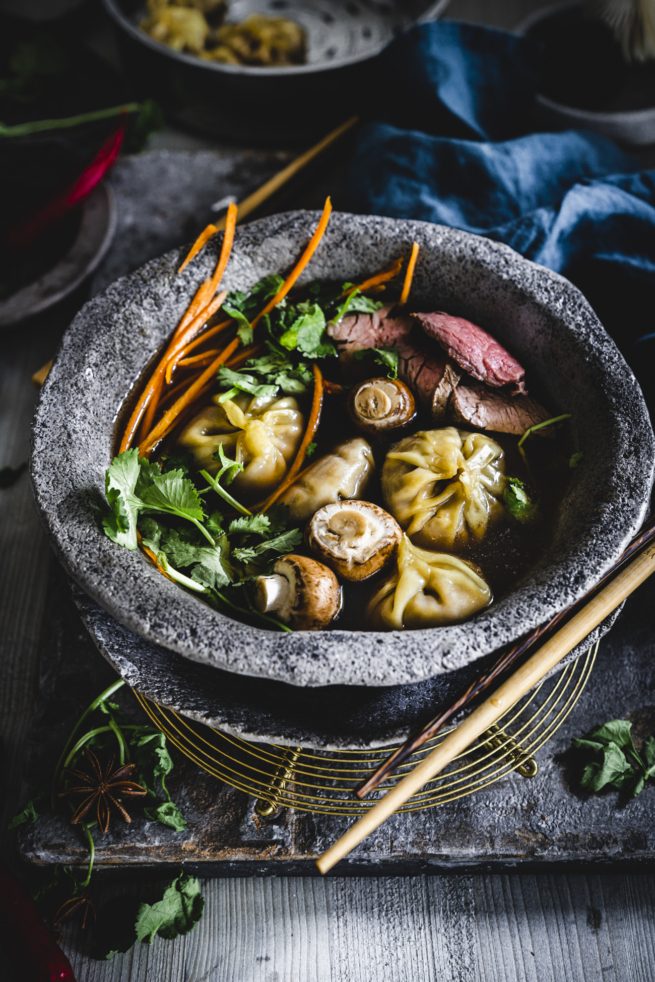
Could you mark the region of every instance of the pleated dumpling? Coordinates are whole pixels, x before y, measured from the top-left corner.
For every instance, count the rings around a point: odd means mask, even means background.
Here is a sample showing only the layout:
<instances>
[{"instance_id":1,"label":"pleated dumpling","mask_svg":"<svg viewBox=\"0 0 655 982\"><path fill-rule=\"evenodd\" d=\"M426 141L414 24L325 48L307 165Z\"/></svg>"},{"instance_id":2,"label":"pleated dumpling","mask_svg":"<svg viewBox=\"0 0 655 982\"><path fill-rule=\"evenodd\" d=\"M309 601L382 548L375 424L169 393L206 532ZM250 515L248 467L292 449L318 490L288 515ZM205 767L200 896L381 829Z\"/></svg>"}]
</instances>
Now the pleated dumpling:
<instances>
[{"instance_id":1,"label":"pleated dumpling","mask_svg":"<svg viewBox=\"0 0 655 982\"><path fill-rule=\"evenodd\" d=\"M226 454L243 465L243 469L234 479L234 488L245 497L256 498L266 495L281 482L298 447L303 431L303 415L295 398L268 396L252 397L246 394L239 394L235 398L221 402L219 395L189 422L178 438L179 445L191 451L199 469L215 473L220 465L215 455L220 444Z\"/></svg>"},{"instance_id":2,"label":"pleated dumpling","mask_svg":"<svg viewBox=\"0 0 655 982\"><path fill-rule=\"evenodd\" d=\"M306 521L322 506L345 499L360 498L374 470L374 461L372 449L368 442L360 437L355 437L338 445L330 452L319 458L302 472L300 476L280 498L280 503L287 507L292 518L300 523Z\"/></svg>"},{"instance_id":3,"label":"pleated dumpling","mask_svg":"<svg viewBox=\"0 0 655 982\"><path fill-rule=\"evenodd\" d=\"M407 629L441 626L463 621L489 605L493 599L490 587L472 565L454 555L425 550L413 545L405 534L397 552L395 570L383 583L369 601L367 612L368 623L372 629Z\"/></svg>"},{"instance_id":4,"label":"pleated dumpling","mask_svg":"<svg viewBox=\"0 0 655 982\"><path fill-rule=\"evenodd\" d=\"M505 514L502 499L505 483L505 462L503 449L495 440L482 433L462 431L452 427L420 431L399 441L388 452L382 469L382 492L387 507L412 540L423 546L453 549L482 539L492 523Z\"/></svg>"}]
</instances>

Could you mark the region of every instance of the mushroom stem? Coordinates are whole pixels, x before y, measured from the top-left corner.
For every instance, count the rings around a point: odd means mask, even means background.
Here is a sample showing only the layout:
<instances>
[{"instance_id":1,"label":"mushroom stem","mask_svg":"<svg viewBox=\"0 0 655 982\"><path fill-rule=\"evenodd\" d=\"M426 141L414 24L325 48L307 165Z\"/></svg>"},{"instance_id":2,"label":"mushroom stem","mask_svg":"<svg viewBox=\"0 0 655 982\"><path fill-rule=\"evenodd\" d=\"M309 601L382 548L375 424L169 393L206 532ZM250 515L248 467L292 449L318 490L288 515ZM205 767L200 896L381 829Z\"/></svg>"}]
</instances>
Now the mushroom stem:
<instances>
[{"instance_id":1,"label":"mushroom stem","mask_svg":"<svg viewBox=\"0 0 655 982\"><path fill-rule=\"evenodd\" d=\"M289 599L290 583L285 577L276 573L265 576L258 576L256 583L256 592L254 600L257 609L263 613L275 612L287 606Z\"/></svg>"}]
</instances>

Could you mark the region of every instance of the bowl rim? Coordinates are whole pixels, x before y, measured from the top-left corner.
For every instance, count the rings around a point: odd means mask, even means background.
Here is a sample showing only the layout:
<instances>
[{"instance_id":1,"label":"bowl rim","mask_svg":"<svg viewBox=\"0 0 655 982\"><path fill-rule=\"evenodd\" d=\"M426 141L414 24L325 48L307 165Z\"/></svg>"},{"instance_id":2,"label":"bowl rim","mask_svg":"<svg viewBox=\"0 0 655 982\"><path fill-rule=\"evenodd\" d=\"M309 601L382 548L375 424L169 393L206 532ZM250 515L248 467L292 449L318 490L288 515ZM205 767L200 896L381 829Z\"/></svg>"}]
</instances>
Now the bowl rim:
<instances>
[{"instance_id":1,"label":"bowl rim","mask_svg":"<svg viewBox=\"0 0 655 982\"><path fill-rule=\"evenodd\" d=\"M416 240L429 250L448 249L452 258L470 260L560 325L567 339L572 338L585 350L579 361L601 389L617 439L617 451L605 466L603 496L592 521L565 554L535 570L508 595L463 625L409 631L371 632L344 631L278 633L250 626L202 605L206 615L198 626L199 600L164 578L140 555L119 548L104 536L91 510L90 493L98 493L101 477L93 478L92 466L104 476L118 412L150 357L166 338L174 313L152 319L151 336L126 357L118 331L128 305L142 326L169 289L176 289L184 306L197 278L207 273L213 261L211 249L203 254L193 277L176 277L180 251L175 249L116 282L82 308L63 338L59 354L39 397L32 434L31 472L36 499L63 565L82 588L127 628L186 657L241 674L266 677L297 685L393 685L417 682L471 662L520 636L587 592L618 556L645 518L655 469L655 441L645 402L634 375L580 292L565 278L526 259L507 246L476 235L426 222L334 213L324 242L339 244L350 257L355 234L397 252L400 244ZM84 426L93 434L92 422L77 419L80 399L91 398L86 389L99 385L104 370L107 384L116 386L112 433L102 434L101 447L107 446L106 460L92 459L82 485L76 476L81 463L67 460L59 448ZM274 240L283 263L290 262L319 213L299 211L278 214L238 227L233 254L262 262L256 251L265 242L267 256ZM130 379L116 379L115 360L119 354L126 374L131 357ZM114 317L114 330L97 334L95 324ZM369 654L359 662L352 654L362 637ZM631 486L625 487L625 457L632 465ZM620 515L611 513L619 493L624 493ZM135 346L128 319L122 330ZM83 531L83 555L74 537ZM601 557L595 542L604 536Z\"/></svg>"},{"instance_id":2,"label":"bowl rim","mask_svg":"<svg viewBox=\"0 0 655 982\"><path fill-rule=\"evenodd\" d=\"M330 63L293 65L273 67L238 65L207 61L193 55L177 51L151 37L122 12L118 0L102 0L104 7L111 18L131 37L154 51L196 68L204 68L222 74L260 78L315 74L334 71L374 59L385 48L387 43L372 45L360 54L349 56ZM436 0L413 23L417 24L436 19L446 8L451 0Z\"/></svg>"}]
</instances>

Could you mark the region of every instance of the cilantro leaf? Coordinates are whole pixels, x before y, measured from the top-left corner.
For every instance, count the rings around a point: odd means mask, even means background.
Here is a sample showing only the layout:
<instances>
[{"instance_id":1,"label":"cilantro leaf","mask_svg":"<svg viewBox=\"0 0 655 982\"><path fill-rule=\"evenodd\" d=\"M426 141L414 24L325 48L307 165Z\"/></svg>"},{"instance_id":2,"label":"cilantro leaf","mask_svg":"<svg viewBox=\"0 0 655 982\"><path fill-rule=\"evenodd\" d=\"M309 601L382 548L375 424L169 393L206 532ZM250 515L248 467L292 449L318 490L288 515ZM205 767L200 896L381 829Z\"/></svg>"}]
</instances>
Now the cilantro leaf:
<instances>
[{"instance_id":1,"label":"cilantro leaf","mask_svg":"<svg viewBox=\"0 0 655 982\"><path fill-rule=\"evenodd\" d=\"M39 812L36 805L37 799L31 798L19 812L12 817L8 823L7 828L11 830L27 824L33 824L39 818Z\"/></svg>"},{"instance_id":2,"label":"cilantro leaf","mask_svg":"<svg viewBox=\"0 0 655 982\"><path fill-rule=\"evenodd\" d=\"M154 551L160 560L163 556L168 564L176 569L188 570L190 578L205 589L216 589L227 585L232 582L227 557L227 539L221 531L215 545L211 547L199 542L191 529L178 529L161 526L153 520L145 518L140 525L145 544Z\"/></svg>"},{"instance_id":3,"label":"cilantro leaf","mask_svg":"<svg viewBox=\"0 0 655 982\"><path fill-rule=\"evenodd\" d=\"M137 769L139 782L145 786L152 797L157 797L161 794L169 801L170 796L166 783L166 779L175 766L168 749L164 733L144 726L139 735L131 740L131 746Z\"/></svg>"},{"instance_id":4,"label":"cilantro leaf","mask_svg":"<svg viewBox=\"0 0 655 982\"><path fill-rule=\"evenodd\" d=\"M289 351L298 350L309 357L316 358L336 354L335 346L329 341L325 342L324 337L326 325L325 315L321 307L316 303L305 302L296 305L292 310L294 315L291 322L278 339L280 345Z\"/></svg>"},{"instance_id":5,"label":"cilantro leaf","mask_svg":"<svg viewBox=\"0 0 655 982\"><path fill-rule=\"evenodd\" d=\"M176 831L184 831L187 827L187 823L178 806L172 800L168 800L144 809L145 815L152 820L157 822Z\"/></svg>"},{"instance_id":6,"label":"cilantro leaf","mask_svg":"<svg viewBox=\"0 0 655 982\"><path fill-rule=\"evenodd\" d=\"M157 936L170 940L187 933L196 925L202 915L204 905L199 880L182 872L166 889L161 900L153 904L141 904L137 916L135 926L136 939L149 944Z\"/></svg>"},{"instance_id":7,"label":"cilantro leaf","mask_svg":"<svg viewBox=\"0 0 655 982\"><path fill-rule=\"evenodd\" d=\"M219 398L219 402L225 401L226 398L231 398L233 393L240 391L259 397L276 396L279 387L275 384L259 383L254 375L233 370L221 365L217 374L217 378L220 385L225 387L228 391L223 393Z\"/></svg>"},{"instance_id":8,"label":"cilantro leaf","mask_svg":"<svg viewBox=\"0 0 655 982\"><path fill-rule=\"evenodd\" d=\"M285 394L302 394L308 391L312 383L312 374L309 365L303 361L293 361L288 353L273 347L269 341L267 354L250 360L245 364L248 371L257 375L270 384L277 386Z\"/></svg>"},{"instance_id":9,"label":"cilantro leaf","mask_svg":"<svg viewBox=\"0 0 655 982\"><path fill-rule=\"evenodd\" d=\"M220 443L214 455L219 461L221 466L216 476L216 481L223 477L225 485L230 485L239 473L243 471L243 463L231 458L226 454L223 444Z\"/></svg>"},{"instance_id":10,"label":"cilantro leaf","mask_svg":"<svg viewBox=\"0 0 655 982\"><path fill-rule=\"evenodd\" d=\"M610 721L593 731L585 737L576 739L572 742L576 748L585 751L591 758L584 767L581 777L581 786L587 790L597 792L607 787L624 790L635 796L642 791L647 780L655 777L655 740L652 736L644 743L643 758L636 749L632 735L632 725L630 721L617 719Z\"/></svg>"},{"instance_id":11,"label":"cilantro leaf","mask_svg":"<svg viewBox=\"0 0 655 982\"><path fill-rule=\"evenodd\" d=\"M398 375L399 358L398 353L394 348L384 347L380 348L367 348L354 352L355 359L362 360L371 357L373 362L379 364L387 370L387 376L392 379L397 379Z\"/></svg>"},{"instance_id":12,"label":"cilantro leaf","mask_svg":"<svg viewBox=\"0 0 655 982\"><path fill-rule=\"evenodd\" d=\"M108 537L120 545L131 550L137 549L137 518L141 506L141 502L135 491L140 473L139 451L135 448L122 453L114 458L106 473L105 486L106 498L111 511L103 520L103 527Z\"/></svg>"},{"instance_id":13,"label":"cilantro leaf","mask_svg":"<svg viewBox=\"0 0 655 982\"><path fill-rule=\"evenodd\" d=\"M159 472L152 474L151 483L144 487L141 493L142 501L146 508L178 517L187 519L193 522L202 520L204 514L201 499L193 482L180 470L173 470L163 473Z\"/></svg>"},{"instance_id":14,"label":"cilantro leaf","mask_svg":"<svg viewBox=\"0 0 655 982\"><path fill-rule=\"evenodd\" d=\"M299 545L302 541L302 533L297 527L283 532L274 538L268 539L252 546L237 547L232 550L234 558L245 563L253 562L270 552L281 554L288 552Z\"/></svg>"},{"instance_id":15,"label":"cilantro leaf","mask_svg":"<svg viewBox=\"0 0 655 982\"><path fill-rule=\"evenodd\" d=\"M271 518L266 514L254 514L250 516L242 516L232 521L229 526L228 530L230 535L239 534L252 534L263 535L271 530Z\"/></svg>"},{"instance_id":16,"label":"cilantro leaf","mask_svg":"<svg viewBox=\"0 0 655 982\"><path fill-rule=\"evenodd\" d=\"M223 305L223 311L238 323L237 333L242 343L247 344L251 343L253 335L251 321L260 310L278 291L285 279L276 273L262 278L248 291L233 291L229 293Z\"/></svg>"},{"instance_id":17,"label":"cilantro leaf","mask_svg":"<svg viewBox=\"0 0 655 982\"><path fill-rule=\"evenodd\" d=\"M538 502L532 498L524 481L516 477L508 476L503 494L503 501L508 512L519 524L530 524L539 518L540 512Z\"/></svg>"}]
</instances>

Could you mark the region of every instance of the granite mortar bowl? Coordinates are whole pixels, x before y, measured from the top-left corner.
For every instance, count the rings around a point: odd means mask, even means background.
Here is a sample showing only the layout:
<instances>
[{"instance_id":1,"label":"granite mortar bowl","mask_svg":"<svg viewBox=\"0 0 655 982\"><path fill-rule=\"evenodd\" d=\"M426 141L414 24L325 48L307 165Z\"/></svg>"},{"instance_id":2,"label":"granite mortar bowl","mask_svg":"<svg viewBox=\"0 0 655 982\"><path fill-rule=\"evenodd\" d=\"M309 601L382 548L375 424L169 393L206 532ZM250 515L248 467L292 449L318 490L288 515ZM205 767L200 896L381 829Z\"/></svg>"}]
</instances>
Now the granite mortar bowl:
<instances>
[{"instance_id":1,"label":"granite mortar bowl","mask_svg":"<svg viewBox=\"0 0 655 982\"><path fill-rule=\"evenodd\" d=\"M223 615L161 576L143 555L119 548L102 533L97 512L123 406L141 382L143 374L183 311L196 285L212 268L216 253L210 247L181 275L176 274L182 251L172 251L118 281L82 309L66 334L40 398L33 429L32 476L36 498L62 563L79 585L125 627L188 658L235 673L269 678L300 686L351 685L395 685L415 682L460 668L510 642L585 594L611 565L644 520L653 480L655 442L644 399L632 372L580 292L565 279L526 260L507 247L470 234L422 222L336 214L304 279L358 280L385 266L416 239L422 249L411 296L418 309L445 309L488 326L524 364L551 408L572 413L583 457L563 495L549 547L536 566L501 600L463 625L402 632L325 631L284 634L250 626ZM286 270L299 254L318 218L315 212L289 212L239 227L224 284L228 289L245 288L267 273Z\"/></svg>"}]
</instances>

